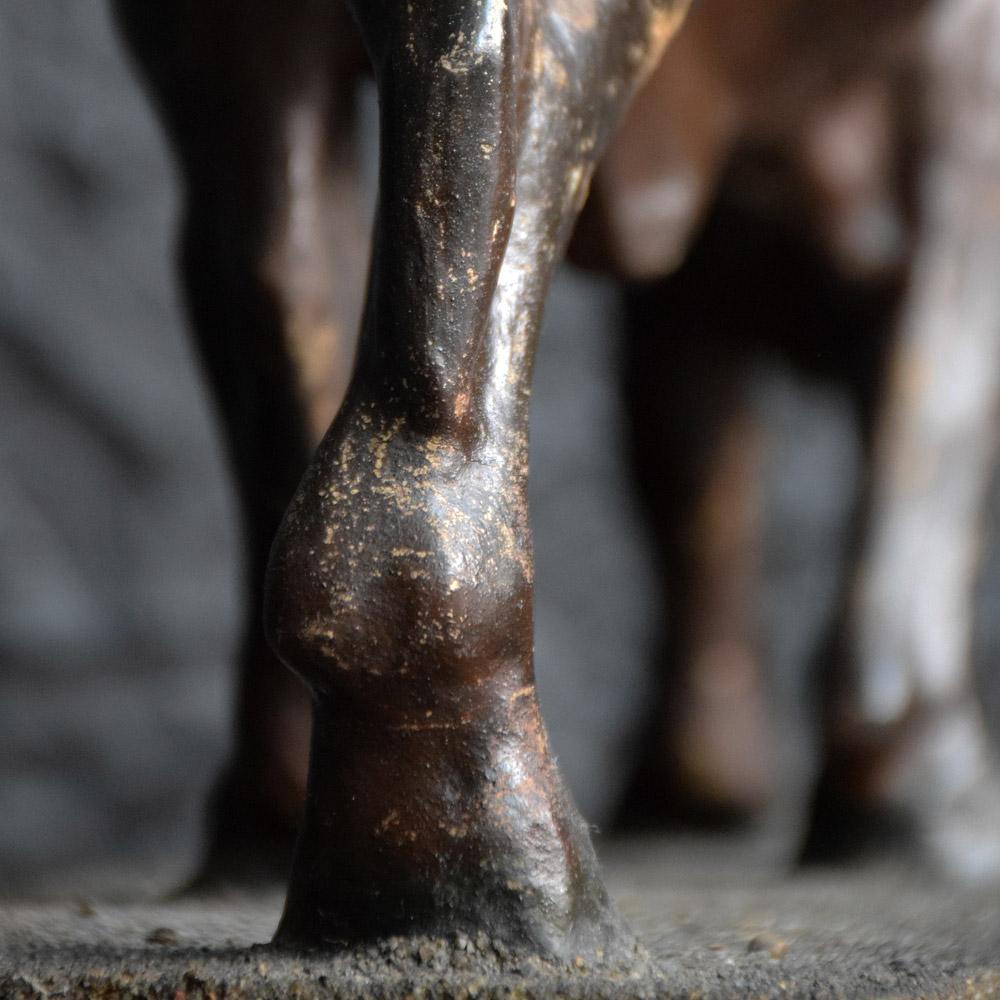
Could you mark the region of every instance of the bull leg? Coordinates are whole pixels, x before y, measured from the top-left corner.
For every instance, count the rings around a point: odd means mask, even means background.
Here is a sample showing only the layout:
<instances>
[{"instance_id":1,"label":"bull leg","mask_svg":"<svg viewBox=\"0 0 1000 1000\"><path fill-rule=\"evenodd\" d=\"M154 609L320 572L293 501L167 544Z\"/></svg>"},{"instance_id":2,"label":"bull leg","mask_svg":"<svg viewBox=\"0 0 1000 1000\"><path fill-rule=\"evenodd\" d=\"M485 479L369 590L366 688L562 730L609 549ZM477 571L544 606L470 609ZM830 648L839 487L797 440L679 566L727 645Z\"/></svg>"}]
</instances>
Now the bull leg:
<instances>
[{"instance_id":1,"label":"bull leg","mask_svg":"<svg viewBox=\"0 0 1000 1000\"><path fill-rule=\"evenodd\" d=\"M727 824L753 817L768 798L771 777L764 694L756 658L754 597L759 553L756 494L756 427L744 401L747 337L727 336L741 321L721 305L726 293L714 294L699 263L706 255L696 252L697 259L667 284L630 292L626 388L631 420L634 466L663 576L668 622L658 666L661 685L643 754L621 807L619 823L639 827L677 820ZM719 262L710 249L707 260Z\"/></svg>"},{"instance_id":2,"label":"bull leg","mask_svg":"<svg viewBox=\"0 0 1000 1000\"><path fill-rule=\"evenodd\" d=\"M264 614L272 645L313 691L314 725L306 813L277 942L327 945L397 933L485 932L508 946L557 957L611 957L622 932L603 888L585 827L569 800L549 752L535 694L532 659L532 559L526 495L529 385L535 340L546 290L587 187L596 155L629 94L680 20L682 3L641 0L384 0L353 4L375 67L381 102L381 176L371 283L355 373L345 402L301 483L273 546Z\"/></svg>"},{"instance_id":3,"label":"bull leg","mask_svg":"<svg viewBox=\"0 0 1000 1000\"><path fill-rule=\"evenodd\" d=\"M353 214L357 200L349 142L351 78L363 53L348 12L306 3L257 4L248 12L242 3L179 0L151 5L134 0L117 0L118 22L149 84L177 154L184 184L185 207L180 243L182 277L194 333L226 436L243 520L245 597L249 603L240 647L235 754L214 792L202 878L208 881L286 877L304 798L310 710L306 689L270 652L260 620L263 581L270 544L311 452L339 404L350 369L355 312L349 287L363 284L363 236Z\"/></svg>"},{"instance_id":4,"label":"bull leg","mask_svg":"<svg viewBox=\"0 0 1000 1000\"><path fill-rule=\"evenodd\" d=\"M924 860L962 876L1000 876L1000 785L975 695L970 666L971 607L983 505L996 454L1000 372L1000 188L1000 140L994 122L1000 91L1000 10L985 0L944 2L932 27L931 138L922 186L921 235L900 320L899 340L877 432L869 521L848 611L845 670L833 694L827 725L826 758L805 853L807 859L826 859L905 838Z\"/></svg>"}]
</instances>

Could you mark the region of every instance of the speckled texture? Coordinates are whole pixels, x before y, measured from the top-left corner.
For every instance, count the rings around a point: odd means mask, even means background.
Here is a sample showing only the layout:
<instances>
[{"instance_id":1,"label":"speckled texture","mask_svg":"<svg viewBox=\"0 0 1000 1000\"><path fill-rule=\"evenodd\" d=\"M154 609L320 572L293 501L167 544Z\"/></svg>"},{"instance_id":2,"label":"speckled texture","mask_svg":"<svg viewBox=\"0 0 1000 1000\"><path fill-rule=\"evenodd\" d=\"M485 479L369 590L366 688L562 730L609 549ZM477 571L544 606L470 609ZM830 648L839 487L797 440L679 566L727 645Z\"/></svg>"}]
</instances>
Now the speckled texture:
<instances>
[{"instance_id":1,"label":"speckled texture","mask_svg":"<svg viewBox=\"0 0 1000 1000\"><path fill-rule=\"evenodd\" d=\"M486 939L397 940L331 957L280 952L254 943L268 939L278 919L280 894L148 904L61 903L10 906L0 916L0 995L7 997L197 998L276 997L702 997L1000 997L1000 898L996 893L911 883L900 871L779 877L760 848L730 841L695 844L654 842L619 845L608 859L608 880L622 910L645 942L658 967L638 959L633 969L595 970L584 965L561 969L495 949Z\"/></svg>"},{"instance_id":2,"label":"speckled texture","mask_svg":"<svg viewBox=\"0 0 1000 1000\"><path fill-rule=\"evenodd\" d=\"M311 689L314 711L307 795L278 941L289 946L353 942L411 932L437 937L456 925L547 957L599 963L632 950L601 884L586 827L565 790L550 750L534 687L533 560L527 499L529 399L542 308L600 151L626 102L682 20L685 0L594 0L546 5L440 0L434 4L350 3L370 56L380 95L380 179L368 296L350 389L331 427L314 452L271 546L262 609L269 646Z\"/></svg>"}]
</instances>

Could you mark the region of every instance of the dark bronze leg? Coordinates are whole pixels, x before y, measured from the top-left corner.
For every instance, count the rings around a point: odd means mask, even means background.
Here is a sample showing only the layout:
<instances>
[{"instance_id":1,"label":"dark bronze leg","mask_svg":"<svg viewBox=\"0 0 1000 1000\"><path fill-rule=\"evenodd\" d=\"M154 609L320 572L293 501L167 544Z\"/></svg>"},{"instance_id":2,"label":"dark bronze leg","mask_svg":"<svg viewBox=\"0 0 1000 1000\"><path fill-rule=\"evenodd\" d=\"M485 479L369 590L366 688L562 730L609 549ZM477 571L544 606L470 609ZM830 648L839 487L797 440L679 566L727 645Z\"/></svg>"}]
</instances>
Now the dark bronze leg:
<instances>
[{"instance_id":1,"label":"dark bronze leg","mask_svg":"<svg viewBox=\"0 0 1000 1000\"><path fill-rule=\"evenodd\" d=\"M371 286L355 375L344 406L311 463L277 536L268 573L266 620L273 646L313 689L315 716L306 816L277 942L292 945L327 945L397 933L485 932L508 946L564 959L618 957L623 932L602 885L585 826L567 797L549 752L535 694L532 659L532 557L526 496L528 401L534 343L547 287L585 193L595 159L626 98L681 19L681 5L640 0L570 0L541 6L520 0L386 0L354 6L376 68L382 107L382 168Z\"/></svg>"},{"instance_id":2,"label":"dark bronze leg","mask_svg":"<svg viewBox=\"0 0 1000 1000\"><path fill-rule=\"evenodd\" d=\"M182 280L200 356L222 420L243 517L246 624L241 641L235 753L214 793L209 816L209 843L200 878L207 882L285 878L303 802L311 713L306 688L274 656L264 638L261 617L263 579L271 542L315 443L338 407L352 362L355 314L347 288L363 283L363 238L352 216L357 199L350 151L351 77L358 72L360 44L347 11L302 2L253 4L175 0L150 5L136 0L117 0L116 11L122 31L147 80L176 151L184 185L184 215L179 247Z\"/></svg>"}]
</instances>

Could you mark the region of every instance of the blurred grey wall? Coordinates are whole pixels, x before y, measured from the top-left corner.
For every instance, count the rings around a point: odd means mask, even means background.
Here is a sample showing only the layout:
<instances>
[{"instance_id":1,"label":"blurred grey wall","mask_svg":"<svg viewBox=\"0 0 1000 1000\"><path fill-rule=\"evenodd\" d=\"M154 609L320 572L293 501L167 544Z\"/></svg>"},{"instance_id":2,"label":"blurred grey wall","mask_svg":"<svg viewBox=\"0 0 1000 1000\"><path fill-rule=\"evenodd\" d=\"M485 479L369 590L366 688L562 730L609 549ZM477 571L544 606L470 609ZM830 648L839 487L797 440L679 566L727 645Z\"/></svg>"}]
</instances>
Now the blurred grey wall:
<instances>
[{"instance_id":1,"label":"blurred grey wall","mask_svg":"<svg viewBox=\"0 0 1000 1000\"><path fill-rule=\"evenodd\" d=\"M226 752L236 609L237 549L233 505L211 412L188 340L172 267L172 240L179 197L167 150L99 0L6 0L0 8L0 892L57 891L73 886L165 885L188 870L198 848L200 803ZM610 285L567 273L557 283L542 343L534 402L533 497L538 567L537 657L542 699L560 761L587 816L602 823L616 792L651 682L645 666L658 607L620 443L623 420L615 383L617 300ZM846 510L854 491L857 454L842 401L832 391L798 386L777 370L764 370L755 397L771 433L766 481L768 578L761 605L789 791L800 790L811 765L804 671L833 594ZM985 588L978 647L987 666L996 647L1000 586Z\"/></svg>"},{"instance_id":2,"label":"blurred grey wall","mask_svg":"<svg viewBox=\"0 0 1000 1000\"><path fill-rule=\"evenodd\" d=\"M171 245L177 196L165 145L117 45L104 5L97 0L8 0L0 8L0 888L26 886L71 867L99 865L119 856L142 869L191 851L197 806L225 745L229 654L234 623L234 534L218 445L184 330L171 267Z\"/></svg>"}]
</instances>

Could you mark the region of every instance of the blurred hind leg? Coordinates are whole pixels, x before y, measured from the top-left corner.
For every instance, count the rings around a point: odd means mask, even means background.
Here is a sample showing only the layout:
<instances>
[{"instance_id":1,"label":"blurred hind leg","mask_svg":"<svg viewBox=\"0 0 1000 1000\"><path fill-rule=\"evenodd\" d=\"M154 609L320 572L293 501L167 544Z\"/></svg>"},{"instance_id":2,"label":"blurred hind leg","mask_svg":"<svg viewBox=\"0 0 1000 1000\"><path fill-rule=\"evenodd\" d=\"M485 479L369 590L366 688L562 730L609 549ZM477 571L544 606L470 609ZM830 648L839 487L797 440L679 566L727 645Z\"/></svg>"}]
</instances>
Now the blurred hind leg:
<instances>
[{"instance_id":1,"label":"blurred hind leg","mask_svg":"<svg viewBox=\"0 0 1000 1000\"><path fill-rule=\"evenodd\" d=\"M208 4L179 0L150 5L134 0L117 0L119 25L144 75L174 147L183 181L184 208L180 244L181 275L193 333L226 437L242 517L246 611L238 656L235 752L213 795L202 877L210 881L285 877L303 805L311 710L306 689L275 657L265 641L260 616L264 573L271 542L314 444L338 407L349 374L364 274L365 235L357 218L357 193L351 134L354 79L361 67L356 33L346 11L302 2L246 5L225 0Z\"/></svg>"}]
</instances>

